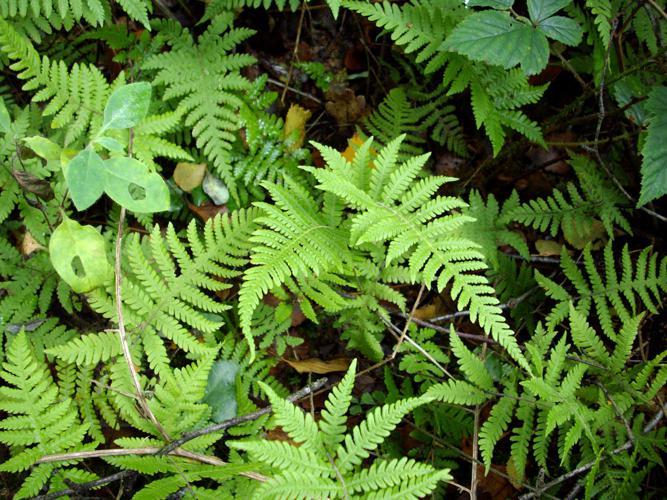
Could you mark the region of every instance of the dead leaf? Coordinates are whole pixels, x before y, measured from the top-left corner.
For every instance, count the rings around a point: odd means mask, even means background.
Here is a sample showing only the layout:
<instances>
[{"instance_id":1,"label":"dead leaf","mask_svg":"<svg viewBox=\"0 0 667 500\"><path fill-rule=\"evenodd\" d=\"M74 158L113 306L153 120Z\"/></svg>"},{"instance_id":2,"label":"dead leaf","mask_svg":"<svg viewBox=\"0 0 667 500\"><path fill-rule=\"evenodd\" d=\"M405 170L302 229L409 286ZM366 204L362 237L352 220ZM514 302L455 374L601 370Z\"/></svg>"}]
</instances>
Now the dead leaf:
<instances>
[{"instance_id":1,"label":"dead leaf","mask_svg":"<svg viewBox=\"0 0 667 500\"><path fill-rule=\"evenodd\" d=\"M335 118L340 125L348 125L357 122L363 115L366 109L366 101L363 95L357 96L351 88L337 85L332 85L326 94L327 101L325 105L326 111Z\"/></svg>"},{"instance_id":2,"label":"dead leaf","mask_svg":"<svg viewBox=\"0 0 667 500\"><path fill-rule=\"evenodd\" d=\"M18 183L24 191L31 193L48 202L54 198L54 194L49 182L35 176L24 171L18 170L13 170L12 174Z\"/></svg>"},{"instance_id":3,"label":"dead leaf","mask_svg":"<svg viewBox=\"0 0 667 500\"><path fill-rule=\"evenodd\" d=\"M174 171L173 178L178 187L184 191L189 193L194 189L202 184L206 171L206 164L202 163L198 164L183 162L179 162Z\"/></svg>"},{"instance_id":4,"label":"dead leaf","mask_svg":"<svg viewBox=\"0 0 667 500\"><path fill-rule=\"evenodd\" d=\"M39 250L45 250L45 247L41 245L38 241L34 239L30 232L26 231L26 232L21 242L21 246L20 250L22 255L26 256L26 257Z\"/></svg>"},{"instance_id":5,"label":"dead leaf","mask_svg":"<svg viewBox=\"0 0 667 500\"><path fill-rule=\"evenodd\" d=\"M608 236L603 224L598 219L592 219L590 224L586 225L573 223L571 228L570 225L563 225L563 236L573 247L580 250L584 248L588 243L592 243L592 249L594 250L602 247L606 241Z\"/></svg>"},{"instance_id":6,"label":"dead leaf","mask_svg":"<svg viewBox=\"0 0 667 500\"><path fill-rule=\"evenodd\" d=\"M228 212L226 205L216 205L210 202L203 203L200 207L188 202L188 208L200 218L204 222L220 214L223 214Z\"/></svg>"},{"instance_id":7,"label":"dead leaf","mask_svg":"<svg viewBox=\"0 0 667 500\"><path fill-rule=\"evenodd\" d=\"M348 145L346 149L341 153L344 158L350 163L354 160L356 153L357 149L364 143L364 139L357 133L355 132L353 136L348 140ZM371 147L370 150L370 156L377 156L377 151ZM371 162L369 167L373 168L373 163Z\"/></svg>"},{"instance_id":8,"label":"dead leaf","mask_svg":"<svg viewBox=\"0 0 667 500\"><path fill-rule=\"evenodd\" d=\"M286 142L286 147L288 151L294 151L302 147L305 139L305 126L307 121L311 116L311 112L300 106L295 104L292 104L289 109L286 116L283 133L283 137Z\"/></svg>"},{"instance_id":9,"label":"dead leaf","mask_svg":"<svg viewBox=\"0 0 667 500\"><path fill-rule=\"evenodd\" d=\"M535 242L535 247L537 251L540 256L559 256L561 252L562 245L556 241L552 240L547 240L541 239L536 241Z\"/></svg>"},{"instance_id":10,"label":"dead leaf","mask_svg":"<svg viewBox=\"0 0 667 500\"><path fill-rule=\"evenodd\" d=\"M224 205L229 199L229 191L225 183L220 179L207 171L202 184L202 189L211 199L216 205Z\"/></svg>"},{"instance_id":11,"label":"dead leaf","mask_svg":"<svg viewBox=\"0 0 667 500\"><path fill-rule=\"evenodd\" d=\"M413 317L420 320L428 320L432 318L437 315L437 307L435 303L434 303L418 308L414 311Z\"/></svg>"},{"instance_id":12,"label":"dead leaf","mask_svg":"<svg viewBox=\"0 0 667 500\"><path fill-rule=\"evenodd\" d=\"M299 361L295 360L283 360L300 373L308 373L325 374L333 372L344 372L349 368L350 360L346 358L338 358L326 361L316 358L310 358L308 359Z\"/></svg>"}]
</instances>

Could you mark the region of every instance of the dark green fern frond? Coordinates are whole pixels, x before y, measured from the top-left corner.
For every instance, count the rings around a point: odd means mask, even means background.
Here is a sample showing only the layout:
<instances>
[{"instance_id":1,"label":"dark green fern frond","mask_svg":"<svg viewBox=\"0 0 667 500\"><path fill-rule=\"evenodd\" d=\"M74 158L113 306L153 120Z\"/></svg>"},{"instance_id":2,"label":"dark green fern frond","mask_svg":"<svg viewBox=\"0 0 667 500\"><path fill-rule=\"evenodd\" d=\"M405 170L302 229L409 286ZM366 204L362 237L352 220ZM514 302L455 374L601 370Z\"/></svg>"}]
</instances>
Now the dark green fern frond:
<instances>
[{"instance_id":1,"label":"dark green fern frond","mask_svg":"<svg viewBox=\"0 0 667 500\"><path fill-rule=\"evenodd\" d=\"M605 335L612 340L616 338L615 316L624 322L637 315L643 307L656 314L661 297L667 290L667 258L659 259L657 254L651 254L651 247L645 248L633 263L627 244L623 248L619 258L614 253L612 240L604 248L604 274L598 271L589 246L583 250L584 273L564 249L561 255L561 265L568 280L574 287L573 293L562 285L536 271L536 280L546 290L546 294L557 302L547 317L549 324L555 325L563 321L569 313L570 303L586 318L590 317L594 305L596 314Z\"/></svg>"},{"instance_id":2,"label":"dark green fern frond","mask_svg":"<svg viewBox=\"0 0 667 500\"><path fill-rule=\"evenodd\" d=\"M512 210L510 218L541 231L547 231L554 237L561 229L567 238L575 238L588 234L595 219L599 217L609 235L613 236L616 225L631 234L633 230L619 207L625 199L615 186L602 177L591 160L582 156L573 156L570 161L577 175L580 185L580 190L572 183L567 183L566 192L555 189L552 195L544 199L533 200Z\"/></svg>"}]
</instances>

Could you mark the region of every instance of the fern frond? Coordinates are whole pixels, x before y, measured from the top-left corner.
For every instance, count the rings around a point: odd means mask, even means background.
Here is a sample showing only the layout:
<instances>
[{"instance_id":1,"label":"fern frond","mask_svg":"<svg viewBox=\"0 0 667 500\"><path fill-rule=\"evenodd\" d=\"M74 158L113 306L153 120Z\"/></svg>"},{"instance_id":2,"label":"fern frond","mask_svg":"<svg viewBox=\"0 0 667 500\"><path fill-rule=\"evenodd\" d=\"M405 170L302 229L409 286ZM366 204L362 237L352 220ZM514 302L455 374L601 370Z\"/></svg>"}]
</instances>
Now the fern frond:
<instances>
[{"instance_id":1,"label":"fern frond","mask_svg":"<svg viewBox=\"0 0 667 500\"><path fill-rule=\"evenodd\" d=\"M334 387L324 404L324 409L321 414L321 419L318 424L322 435L322 440L324 445L331 454L344 439L344 435L347 428L346 424L347 420L346 415L350 405L355 378L356 368L356 359L354 359L350 365L346 374L337 386Z\"/></svg>"},{"instance_id":2,"label":"fern frond","mask_svg":"<svg viewBox=\"0 0 667 500\"><path fill-rule=\"evenodd\" d=\"M89 334L72 340L70 342L58 345L47 350L47 354L55 356L65 361L82 365L94 365L102 361L107 361L113 357L121 354L121 347L117 332L102 332Z\"/></svg>"},{"instance_id":3,"label":"fern frond","mask_svg":"<svg viewBox=\"0 0 667 500\"><path fill-rule=\"evenodd\" d=\"M336 466L343 473L349 472L364 459L386 438L407 413L426 402L425 398L413 398L404 400L391 404L376 408L369 413L364 421L353 429L345 438L344 442L339 445L336 451Z\"/></svg>"},{"instance_id":4,"label":"fern frond","mask_svg":"<svg viewBox=\"0 0 667 500\"><path fill-rule=\"evenodd\" d=\"M479 446L487 472L491 466L493 455L493 451L497 443L507 429L513 415L516 402L516 391L508 385L505 388L509 395L501 397L498 402L494 405L488 418L482 425L479 432Z\"/></svg>"},{"instance_id":5,"label":"fern frond","mask_svg":"<svg viewBox=\"0 0 667 500\"><path fill-rule=\"evenodd\" d=\"M459 366L461 370L466 376L470 380L483 390L492 390L493 386L493 380L489 374L482 360L467 349L463 342L456 333L452 325L450 329L450 341L452 349L458 360Z\"/></svg>"},{"instance_id":6,"label":"fern frond","mask_svg":"<svg viewBox=\"0 0 667 500\"><path fill-rule=\"evenodd\" d=\"M210 26L196 41L184 31L176 40L168 41L171 50L147 58L143 65L144 70L155 71L154 85L164 85L165 91L163 96L165 100L177 99L185 115L185 125L191 128L197 144L212 164L215 171L235 193L234 179L227 160L234 138L234 133L239 127L237 113L242 104L241 94L252 87L250 82L240 75L240 70L254 62L254 58L249 55L231 53L234 47L252 35L254 31L243 28L231 28L234 15L228 12L214 18ZM202 73L203 65L207 70Z\"/></svg>"},{"instance_id":7,"label":"fern frond","mask_svg":"<svg viewBox=\"0 0 667 500\"><path fill-rule=\"evenodd\" d=\"M87 426L80 423L75 407L71 399L61 396L44 361L35 356L25 333L20 333L9 343L6 360L0 375L7 385L0 387L0 409L10 415L0 421L0 441L13 446L13 456L0 465L0 470L15 472L26 470L45 454L73 451L82 449ZM33 468L21 489L17 494L18 497L37 495L48 480L55 464L42 464Z\"/></svg>"}]
</instances>

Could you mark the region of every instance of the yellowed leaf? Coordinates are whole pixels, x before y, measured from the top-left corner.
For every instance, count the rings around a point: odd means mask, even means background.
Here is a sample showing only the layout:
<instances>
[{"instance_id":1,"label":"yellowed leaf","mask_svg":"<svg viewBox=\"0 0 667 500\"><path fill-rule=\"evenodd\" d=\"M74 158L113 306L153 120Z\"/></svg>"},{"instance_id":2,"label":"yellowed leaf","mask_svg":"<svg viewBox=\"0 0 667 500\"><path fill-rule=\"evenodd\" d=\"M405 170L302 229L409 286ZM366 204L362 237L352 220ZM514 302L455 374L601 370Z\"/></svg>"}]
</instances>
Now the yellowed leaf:
<instances>
[{"instance_id":1,"label":"yellowed leaf","mask_svg":"<svg viewBox=\"0 0 667 500\"><path fill-rule=\"evenodd\" d=\"M173 175L175 183L184 191L189 193L194 189L202 184L206 171L206 164L202 163L198 164L183 162L179 162L176 167Z\"/></svg>"},{"instance_id":2,"label":"yellowed leaf","mask_svg":"<svg viewBox=\"0 0 667 500\"><path fill-rule=\"evenodd\" d=\"M346 358L338 358L325 361L318 358L310 358L301 361L284 359L290 366L300 373L308 373L325 374L333 372L342 372L346 371L350 364L350 360Z\"/></svg>"},{"instance_id":3,"label":"yellowed leaf","mask_svg":"<svg viewBox=\"0 0 667 500\"><path fill-rule=\"evenodd\" d=\"M421 307L420 307L414 311L413 317L420 320L428 320L436 316L437 312L437 307L435 303L434 303Z\"/></svg>"},{"instance_id":4,"label":"yellowed leaf","mask_svg":"<svg viewBox=\"0 0 667 500\"><path fill-rule=\"evenodd\" d=\"M283 133L283 136L286 141L288 151L294 151L302 147L305 139L305 126L307 121L311 116L311 112L300 106L292 104L289 109L285 121Z\"/></svg>"},{"instance_id":5,"label":"yellowed leaf","mask_svg":"<svg viewBox=\"0 0 667 500\"><path fill-rule=\"evenodd\" d=\"M342 155L347 161L352 162L356 154L357 149L365 142L360 135L355 132L353 136L348 140L348 145L346 149L342 152ZM371 156L377 156L377 151L371 147L370 152ZM373 164L371 161L370 167L373 168Z\"/></svg>"},{"instance_id":6,"label":"yellowed leaf","mask_svg":"<svg viewBox=\"0 0 667 500\"><path fill-rule=\"evenodd\" d=\"M569 225L564 226L563 231L564 238L575 248L580 250L584 248L588 243L592 243L592 249L602 248L607 239L607 233L602 222L596 219L593 219L590 224L586 226L573 224L571 228Z\"/></svg>"},{"instance_id":7,"label":"yellowed leaf","mask_svg":"<svg viewBox=\"0 0 667 500\"><path fill-rule=\"evenodd\" d=\"M27 230L21 242L21 246L20 250L23 256L29 256L36 251L41 250L45 250L45 247L38 242Z\"/></svg>"},{"instance_id":8,"label":"yellowed leaf","mask_svg":"<svg viewBox=\"0 0 667 500\"><path fill-rule=\"evenodd\" d=\"M537 251L540 256L559 256L561 252L562 245L556 241L552 240L546 240L540 239L535 242L535 247Z\"/></svg>"}]
</instances>

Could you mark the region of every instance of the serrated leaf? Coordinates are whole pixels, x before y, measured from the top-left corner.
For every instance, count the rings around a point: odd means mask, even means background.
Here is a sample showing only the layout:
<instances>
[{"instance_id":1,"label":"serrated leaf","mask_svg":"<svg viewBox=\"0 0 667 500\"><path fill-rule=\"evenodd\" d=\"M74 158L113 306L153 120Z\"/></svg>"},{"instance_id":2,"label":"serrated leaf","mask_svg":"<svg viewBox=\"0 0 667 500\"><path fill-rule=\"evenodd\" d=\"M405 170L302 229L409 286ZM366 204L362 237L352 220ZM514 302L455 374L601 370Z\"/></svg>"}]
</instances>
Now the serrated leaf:
<instances>
[{"instance_id":1,"label":"serrated leaf","mask_svg":"<svg viewBox=\"0 0 667 500\"><path fill-rule=\"evenodd\" d=\"M459 23L444 43L444 48L464 55L473 60L482 61L508 69L521 64L526 74L535 74L545 67L548 59L548 45L544 36L534 28L512 18L508 12L487 10L472 14Z\"/></svg>"},{"instance_id":2,"label":"serrated leaf","mask_svg":"<svg viewBox=\"0 0 667 500\"><path fill-rule=\"evenodd\" d=\"M6 134L10 133L11 129L11 119L8 111L4 103L4 101L0 96L0 132L6 133Z\"/></svg>"},{"instance_id":3,"label":"serrated leaf","mask_svg":"<svg viewBox=\"0 0 667 500\"><path fill-rule=\"evenodd\" d=\"M39 136L25 137L23 140L32 151L40 157L48 161L60 161L62 149L59 145L46 138Z\"/></svg>"},{"instance_id":4,"label":"serrated leaf","mask_svg":"<svg viewBox=\"0 0 667 500\"><path fill-rule=\"evenodd\" d=\"M575 20L561 16L552 16L540 22L537 29L552 39L563 43L570 46L575 46L580 43L583 35L583 30Z\"/></svg>"},{"instance_id":5,"label":"serrated leaf","mask_svg":"<svg viewBox=\"0 0 667 500\"><path fill-rule=\"evenodd\" d=\"M539 23L551 16L563 8L570 4L573 0L528 0L527 5L530 18L534 23Z\"/></svg>"},{"instance_id":6,"label":"serrated leaf","mask_svg":"<svg viewBox=\"0 0 667 500\"><path fill-rule=\"evenodd\" d=\"M88 292L104 284L113 277L113 270L107 259L105 238L93 227L79 224L75 221L64 216L63 222L54 230L49 243L49 251L52 264L59 275L75 292L80 293Z\"/></svg>"},{"instance_id":7,"label":"serrated leaf","mask_svg":"<svg viewBox=\"0 0 667 500\"><path fill-rule=\"evenodd\" d=\"M104 161L104 190L112 199L129 210L141 213L148 213L168 210L170 205L170 197L168 187L160 175L154 172L150 172L144 164L135 159L127 157L120 157Z\"/></svg>"},{"instance_id":8,"label":"serrated leaf","mask_svg":"<svg viewBox=\"0 0 667 500\"><path fill-rule=\"evenodd\" d=\"M89 207L101 196L104 191L105 185L105 177L104 160L94 151L90 148L86 148L75 156L64 168L64 174L68 187L70 197L78 211L82 211Z\"/></svg>"},{"instance_id":9,"label":"serrated leaf","mask_svg":"<svg viewBox=\"0 0 667 500\"><path fill-rule=\"evenodd\" d=\"M147 114L150 102L152 89L150 84L146 82L138 82L122 86L112 93L107 102L104 112L104 120L102 129L125 129L133 127L139 123Z\"/></svg>"},{"instance_id":10,"label":"serrated leaf","mask_svg":"<svg viewBox=\"0 0 667 500\"><path fill-rule=\"evenodd\" d=\"M332 12L334 19L337 19L339 12L339 10L341 6L342 0L326 0L328 5L330 8Z\"/></svg>"},{"instance_id":11,"label":"serrated leaf","mask_svg":"<svg viewBox=\"0 0 667 500\"><path fill-rule=\"evenodd\" d=\"M228 360L222 360L215 363L212 367L209 373L208 382L206 388L206 393L203 399L212 409L211 419L217 423L233 418L237 415L236 382L236 376L241 366L237 362Z\"/></svg>"},{"instance_id":12,"label":"serrated leaf","mask_svg":"<svg viewBox=\"0 0 667 500\"><path fill-rule=\"evenodd\" d=\"M638 207L667 194L667 87L657 87L650 94L646 104L646 109L650 113L647 137L642 150L643 160L641 168L642 178L642 184Z\"/></svg>"},{"instance_id":13,"label":"serrated leaf","mask_svg":"<svg viewBox=\"0 0 667 500\"><path fill-rule=\"evenodd\" d=\"M502 10L506 10L511 8L514 4L514 0L470 0L466 3L468 7L490 7L494 9Z\"/></svg>"}]
</instances>

